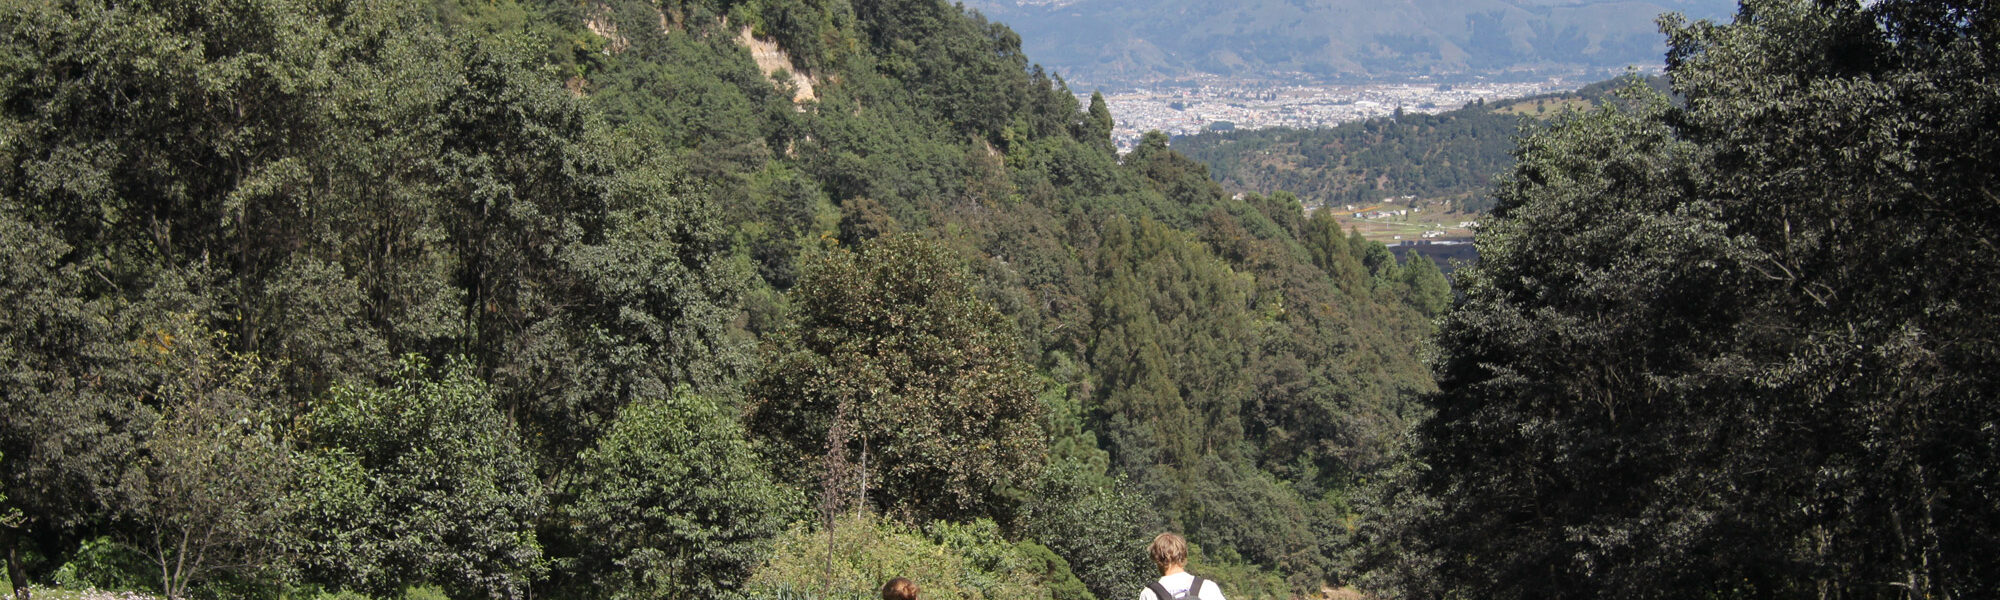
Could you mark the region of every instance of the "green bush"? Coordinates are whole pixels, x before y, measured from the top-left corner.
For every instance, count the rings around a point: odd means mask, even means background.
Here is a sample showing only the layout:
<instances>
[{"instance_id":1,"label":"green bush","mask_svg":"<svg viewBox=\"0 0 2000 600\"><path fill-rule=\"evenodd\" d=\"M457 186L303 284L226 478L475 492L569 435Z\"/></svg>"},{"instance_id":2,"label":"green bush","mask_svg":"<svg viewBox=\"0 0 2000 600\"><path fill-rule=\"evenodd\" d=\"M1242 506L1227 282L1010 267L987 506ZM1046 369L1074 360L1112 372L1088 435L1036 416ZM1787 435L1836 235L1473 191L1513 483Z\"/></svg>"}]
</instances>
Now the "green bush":
<instances>
[{"instance_id":1,"label":"green bush","mask_svg":"<svg viewBox=\"0 0 2000 600\"><path fill-rule=\"evenodd\" d=\"M1156 574L1145 549L1153 534L1165 525L1160 517L1129 483L1102 475L1106 467L1069 460L1055 463L1046 474L1025 518L1017 524L1023 535L1065 559L1069 569L1097 599L1129 598ZM1095 440L1083 441L1094 449Z\"/></svg>"},{"instance_id":2,"label":"green bush","mask_svg":"<svg viewBox=\"0 0 2000 600\"><path fill-rule=\"evenodd\" d=\"M747 596L748 600L819 600L823 597L787 586L781 586L772 588L753 590ZM849 590L846 595L826 596L825 600L864 600L870 598L872 594L857 590Z\"/></svg>"},{"instance_id":3,"label":"green bush","mask_svg":"<svg viewBox=\"0 0 2000 600\"><path fill-rule=\"evenodd\" d=\"M933 541L946 547L967 561L974 571L964 579L988 598L1010 598L1033 597L1057 600L1088 600L1089 593L1070 571L1068 563L1043 546L1025 541L1019 544L1009 542L1002 537L999 527L991 520L981 519L971 523L962 524L939 521L926 526L926 532Z\"/></svg>"},{"instance_id":4,"label":"green bush","mask_svg":"<svg viewBox=\"0 0 2000 600\"><path fill-rule=\"evenodd\" d=\"M389 386L340 386L301 420L306 445L296 500L302 508L292 523L306 582L386 597L403 591L411 583L436 583L458 597L517 595L545 566L533 524L546 508L520 437L496 406L489 387L473 375L471 364L455 358L434 373L426 360L410 355Z\"/></svg>"},{"instance_id":5,"label":"green bush","mask_svg":"<svg viewBox=\"0 0 2000 600\"><path fill-rule=\"evenodd\" d=\"M375 598L359 592L351 590L342 589L334 591L316 590L301 596L306 600L376 600Z\"/></svg>"},{"instance_id":6,"label":"green bush","mask_svg":"<svg viewBox=\"0 0 2000 600\"><path fill-rule=\"evenodd\" d=\"M625 408L598 446L582 455L574 499L562 515L570 523L569 540L581 558L570 571L578 580L577 597L618 599L680 597L708 598L733 597L785 522L783 507L791 502L785 489L770 480L745 439L730 407L682 387L667 398L640 400Z\"/></svg>"},{"instance_id":7,"label":"green bush","mask_svg":"<svg viewBox=\"0 0 2000 600\"><path fill-rule=\"evenodd\" d=\"M1282 575L1265 569L1245 559L1225 546L1211 551L1191 542L1188 572L1216 582L1222 587L1225 596L1233 600L1283 600L1293 597L1291 587Z\"/></svg>"},{"instance_id":8,"label":"green bush","mask_svg":"<svg viewBox=\"0 0 2000 600\"><path fill-rule=\"evenodd\" d=\"M448 600L448 595L440 588L436 586L424 585L426 586L415 586L407 588L403 591L402 600Z\"/></svg>"},{"instance_id":9,"label":"green bush","mask_svg":"<svg viewBox=\"0 0 2000 600\"><path fill-rule=\"evenodd\" d=\"M1054 600L1095 600L1089 589L1073 572L1068 562L1045 546L1031 541L1024 540L1015 545L1020 556L1029 561L1027 568L1041 574Z\"/></svg>"},{"instance_id":10,"label":"green bush","mask_svg":"<svg viewBox=\"0 0 2000 600\"><path fill-rule=\"evenodd\" d=\"M433 585L424 585L405 587L398 595L379 597L348 589L330 590L317 585L308 585L291 589L285 593L262 596L288 600L449 600L450 596L440 587Z\"/></svg>"},{"instance_id":11,"label":"green bush","mask_svg":"<svg viewBox=\"0 0 2000 600\"><path fill-rule=\"evenodd\" d=\"M65 589L81 589L94 588L116 590L132 590L158 593L157 567L153 566L139 550L105 536L83 541L76 552L50 575L48 582Z\"/></svg>"},{"instance_id":12,"label":"green bush","mask_svg":"<svg viewBox=\"0 0 2000 600\"><path fill-rule=\"evenodd\" d=\"M883 583L894 577L907 577L919 587L924 600L1070 600L1074 595L1056 596L1056 591L1080 587L1073 576L1052 582L1051 574L1066 573L1068 568L1050 569L1046 556L1039 556L1003 539L993 522L982 520L970 524L932 523L926 536L890 519L865 514L855 514L839 519L830 532L801 522L779 537L772 555L751 577L747 588L752 598L783 600L798 598L838 600L872 598Z\"/></svg>"}]
</instances>

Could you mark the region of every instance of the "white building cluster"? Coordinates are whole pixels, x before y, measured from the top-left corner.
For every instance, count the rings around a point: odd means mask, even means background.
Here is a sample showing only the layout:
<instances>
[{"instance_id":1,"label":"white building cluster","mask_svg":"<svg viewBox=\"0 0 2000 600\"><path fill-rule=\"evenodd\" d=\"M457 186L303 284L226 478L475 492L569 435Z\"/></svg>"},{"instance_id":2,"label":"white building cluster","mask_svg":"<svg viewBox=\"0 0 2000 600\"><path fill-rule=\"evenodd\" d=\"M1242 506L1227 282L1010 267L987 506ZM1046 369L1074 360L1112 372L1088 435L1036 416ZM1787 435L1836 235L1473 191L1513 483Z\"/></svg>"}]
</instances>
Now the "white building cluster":
<instances>
[{"instance_id":1,"label":"white building cluster","mask_svg":"<svg viewBox=\"0 0 2000 600\"><path fill-rule=\"evenodd\" d=\"M1314 128L1394 114L1398 107L1408 113L1437 113L1452 110L1479 99L1491 101L1575 89L1561 79L1533 83L1429 84L1420 83L1352 85L1256 84L1207 84L1167 89L1142 89L1106 96L1106 103L1118 120L1113 134L1121 150L1129 150L1146 131L1157 130L1173 135L1193 135L1225 122L1240 130L1277 127Z\"/></svg>"}]
</instances>

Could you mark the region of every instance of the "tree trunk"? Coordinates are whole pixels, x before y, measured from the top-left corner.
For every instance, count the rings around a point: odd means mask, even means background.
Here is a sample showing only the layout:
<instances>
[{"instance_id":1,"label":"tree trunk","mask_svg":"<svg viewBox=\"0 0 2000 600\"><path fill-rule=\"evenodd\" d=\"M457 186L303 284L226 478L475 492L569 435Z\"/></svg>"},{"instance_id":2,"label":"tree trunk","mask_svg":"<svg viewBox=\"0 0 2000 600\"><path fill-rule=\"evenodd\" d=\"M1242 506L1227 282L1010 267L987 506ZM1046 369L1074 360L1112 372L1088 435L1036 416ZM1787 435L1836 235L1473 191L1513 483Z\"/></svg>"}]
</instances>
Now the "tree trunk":
<instances>
[{"instance_id":1,"label":"tree trunk","mask_svg":"<svg viewBox=\"0 0 2000 600\"><path fill-rule=\"evenodd\" d=\"M11 527L0 527L0 548L4 548L5 553L7 574L13 589L14 600L30 600L30 592L28 586L28 579L19 559L18 549L18 531Z\"/></svg>"}]
</instances>

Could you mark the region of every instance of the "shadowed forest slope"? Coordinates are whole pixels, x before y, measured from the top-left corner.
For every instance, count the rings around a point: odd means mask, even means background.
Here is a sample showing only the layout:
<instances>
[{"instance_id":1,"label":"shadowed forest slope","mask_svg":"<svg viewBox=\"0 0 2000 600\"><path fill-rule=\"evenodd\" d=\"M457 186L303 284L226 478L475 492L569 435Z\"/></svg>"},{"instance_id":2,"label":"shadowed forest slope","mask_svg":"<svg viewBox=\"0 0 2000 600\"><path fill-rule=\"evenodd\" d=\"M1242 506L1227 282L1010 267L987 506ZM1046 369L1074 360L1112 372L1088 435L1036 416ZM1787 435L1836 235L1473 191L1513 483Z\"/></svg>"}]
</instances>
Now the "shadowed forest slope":
<instances>
[{"instance_id":1,"label":"shadowed forest slope","mask_svg":"<svg viewBox=\"0 0 2000 600\"><path fill-rule=\"evenodd\" d=\"M1446 294L1435 271L1409 270L1325 220L1306 220L1290 194L1230 198L1194 163L1155 137L1121 160L1110 146L1111 115L1024 58L1014 32L938 0L262 2L12 3L0 12L0 250L1 338L0 489L10 581L214 596L440 593L450 597L732 597L809 591L847 597L872 588L829 588L833 570L802 571L800 535L858 535L967 561L926 584L972 596L1116 597L1146 576L1141 544L1159 528L1182 530L1201 545L1200 563L1247 597L1281 597L1332 580L1351 489L1385 463L1412 413L1410 398L1433 387L1414 350Z\"/></svg>"}]
</instances>

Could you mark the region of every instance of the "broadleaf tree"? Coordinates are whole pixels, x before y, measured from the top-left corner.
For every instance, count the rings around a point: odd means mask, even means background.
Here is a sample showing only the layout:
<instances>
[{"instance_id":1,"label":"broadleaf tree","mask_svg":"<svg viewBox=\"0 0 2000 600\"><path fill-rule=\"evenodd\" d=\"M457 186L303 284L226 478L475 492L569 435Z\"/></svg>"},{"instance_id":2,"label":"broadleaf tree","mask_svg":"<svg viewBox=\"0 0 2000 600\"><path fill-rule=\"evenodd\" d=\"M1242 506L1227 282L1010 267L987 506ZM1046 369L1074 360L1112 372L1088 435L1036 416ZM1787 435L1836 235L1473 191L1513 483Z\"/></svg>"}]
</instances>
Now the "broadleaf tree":
<instances>
[{"instance_id":1,"label":"broadleaf tree","mask_svg":"<svg viewBox=\"0 0 2000 600\"><path fill-rule=\"evenodd\" d=\"M1411 596L1534 596L1985 597L2000 590L1991 568L2000 513L1990 500L2000 486L2000 433L1990 395L2000 356L1995 343L1994 243L2000 224L1993 193L1997 148L1989 133L1997 111L1994 14L1981 2L1873 2L1746 1L1732 24L1663 20L1670 42L1667 71L1684 106L1636 89L1625 103L1571 118L1527 139L1480 238L1481 265L1459 273L1466 299L1442 321L1435 415L1418 429L1410 502L1437 509L1404 519L1413 561L1378 554L1377 569Z\"/></svg>"},{"instance_id":2,"label":"broadleaf tree","mask_svg":"<svg viewBox=\"0 0 2000 600\"><path fill-rule=\"evenodd\" d=\"M586 592L582 597L649 598L665 596L724 597L741 592L745 577L764 560L769 540L777 536L792 505L786 488L774 482L750 445L731 407L683 388L666 398L639 401L628 405L594 448L584 454L573 500L562 511L574 560L567 570L586 583L570 589Z\"/></svg>"},{"instance_id":3,"label":"broadleaf tree","mask_svg":"<svg viewBox=\"0 0 2000 600\"><path fill-rule=\"evenodd\" d=\"M1004 488L1031 486L1045 457L1046 445L1034 383L1011 323L974 293L962 262L938 244L910 234L873 239L854 252L837 246L810 260L789 297L796 314L769 350L764 373L751 385L751 431L783 453L777 459L820 470L846 459L863 468L839 493L862 497L864 505L933 519L1009 513ZM792 480L804 480L815 471L803 471Z\"/></svg>"}]
</instances>

